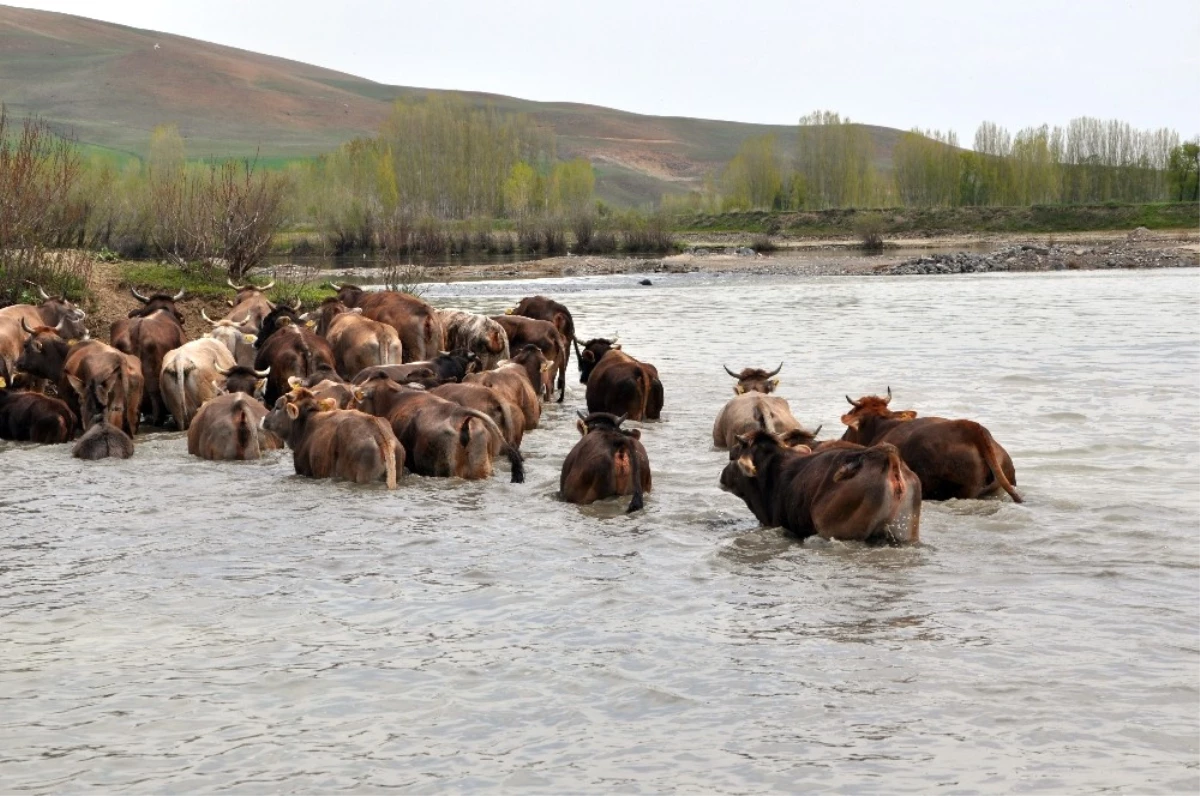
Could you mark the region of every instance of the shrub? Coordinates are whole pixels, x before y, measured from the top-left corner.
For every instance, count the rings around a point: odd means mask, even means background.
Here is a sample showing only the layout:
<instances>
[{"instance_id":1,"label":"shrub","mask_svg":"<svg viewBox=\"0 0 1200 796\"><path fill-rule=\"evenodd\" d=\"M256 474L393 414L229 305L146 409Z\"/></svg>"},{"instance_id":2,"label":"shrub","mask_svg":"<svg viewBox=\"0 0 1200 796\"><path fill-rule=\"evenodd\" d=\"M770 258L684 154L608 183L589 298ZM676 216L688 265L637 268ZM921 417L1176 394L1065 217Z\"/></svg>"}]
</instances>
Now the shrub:
<instances>
[{"instance_id":1,"label":"shrub","mask_svg":"<svg viewBox=\"0 0 1200 796\"><path fill-rule=\"evenodd\" d=\"M861 248L866 251L881 251L884 247L883 233L884 225L883 219L879 215L873 214L866 214L860 216L854 223L854 229L859 238Z\"/></svg>"}]
</instances>

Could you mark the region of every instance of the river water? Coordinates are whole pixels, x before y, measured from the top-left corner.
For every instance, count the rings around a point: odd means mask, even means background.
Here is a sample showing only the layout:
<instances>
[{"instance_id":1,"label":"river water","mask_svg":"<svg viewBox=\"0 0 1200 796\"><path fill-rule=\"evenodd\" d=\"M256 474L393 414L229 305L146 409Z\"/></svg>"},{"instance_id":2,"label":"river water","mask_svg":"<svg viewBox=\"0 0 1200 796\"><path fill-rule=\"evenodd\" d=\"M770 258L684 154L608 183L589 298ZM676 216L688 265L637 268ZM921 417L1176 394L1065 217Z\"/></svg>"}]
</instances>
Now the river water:
<instances>
[{"instance_id":1,"label":"river water","mask_svg":"<svg viewBox=\"0 0 1200 796\"><path fill-rule=\"evenodd\" d=\"M432 303L495 312L536 291L562 297L584 337L619 333L627 351L659 366L666 389L664 420L643 427L655 481L644 511L625 517L621 500L582 509L556 501L560 462L577 437L572 414L584 401L578 383L526 439L527 484L405 478L397 491L296 478L286 452L259 463L217 464L189 458L179 433L146 436L129 462L79 463L61 446L0 448L0 789L6 792L353 791L745 792L782 791L1148 793L1200 790L1200 271L1010 274L947 277L742 279L696 275L655 277L651 288L626 277L433 286ZM733 386L720 367L773 366L783 360L781 392L802 421L838 436L845 397L894 389L894 407L981 420L1013 456L1026 505L1000 500L925 504L919 548L890 549L785 540L716 486L726 455L711 448L710 424Z\"/></svg>"}]
</instances>

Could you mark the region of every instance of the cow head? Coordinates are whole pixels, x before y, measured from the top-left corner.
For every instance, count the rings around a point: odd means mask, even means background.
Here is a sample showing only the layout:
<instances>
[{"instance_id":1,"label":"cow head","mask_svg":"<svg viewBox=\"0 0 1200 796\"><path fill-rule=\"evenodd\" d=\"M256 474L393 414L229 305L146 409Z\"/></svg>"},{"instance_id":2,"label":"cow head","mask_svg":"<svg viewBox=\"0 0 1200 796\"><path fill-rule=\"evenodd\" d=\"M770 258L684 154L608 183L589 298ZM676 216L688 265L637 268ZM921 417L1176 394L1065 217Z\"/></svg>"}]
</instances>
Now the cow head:
<instances>
[{"instance_id":1,"label":"cow head","mask_svg":"<svg viewBox=\"0 0 1200 796\"><path fill-rule=\"evenodd\" d=\"M21 353L15 364L16 369L38 377L56 381L60 379L70 345L61 335L64 322L55 327L44 326L32 328L21 318L21 327L29 336L24 342Z\"/></svg>"},{"instance_id":2,"label":"cow head","mask_svg":"<svg viewBox=\"0 0 1200 796\"><path fill-rule=\"evenodd\" d=\"M331 283L328 285L337 291L337 299L347 307L357 307L365 291L359 286L344 282L341 286Z\"/></svg>"},{"instance_id":3,"label":"cow head","mask_svg":"<svg viewBox=\"0 0 1200 796\"><path fill-rule=\"evenodd\" d=\"M227 284L236 291L235 302L230 302L230 306L244 302L264 295L266 291L274 287L276 281L273 279L267 284L261 287L257 287L251 284L241 285L233 283L231 279L227 278ZM271 305L272 310L275 305Z\"/></svg>"},{"instance_id":4,"label":"cow head","mask_svg":"<svg viewBox=\"0 0 1200 796\"><path fill-rule=\"evenodd\" d=\"M290 325L299 327L303 323L299 315L300 303L298 300L292 307L281 305L274 308L264 319L255 344L255 348L261 348L267 339L279 329Z\"/></svg>"},{"instance_id":5,"label":"cow head","mask_svg":"<svg viewBox=\"0 0 1200 796\"><path fill-rule=\"evenodd\" d=\"M886 398L879 396L865 396L856 401L846 396L847 401L852 405L852 410L841 417L841 421L847 426L847 430L843 436L842 440L868 445L875 437L875 430L880 421L891 420L905 421L914 419L917 415L916 411L909 410L894 412L889 409L892 394L889 386Z\"/></svg>"},{"instance_id":6,"label":"cow head","mask_svg":"<svg viewBox=\"0 0 1200 796\"><path fill-rule=\"evenodd\" d=\"M640 439L640 429L625 430L621 428L621 424L627 419L626 415L617 416L610 413L599 412L589 414L581 410L577 412L578 416L576 426L582 436L595 431L602 431L615 432L634 439Z\"/></svg>"},{"instance_id":7,"label":"cow head","mask_svg":"<svg viewBox=\"0 0 1200 796\"><path fill-rule=\"evenodd\" d=\"M258 371L251 367L236 365L232 368L222 369L218 368L217 373L225 378L221 392L228 393L235 393L240 392L260 399L265 391L267 377L269 376L270 368Z\"/></svg>"},{"instance_id":8,"label":"cow head","mask_svg":"<svg viewBox=\"0 0 1200 796\"><path fill-rule=\"evenodd\" d=\"M77 307L64 296L51 297L39 284L26 280L26 284L35 288L44 302L38 307L45 326L56 328L64 339L80 339L85 338L89 335L83 322L87 317L85 312Z\"/></svg>"},{"instance_id":9,"label":"cow head","mask_svg":"<svg viewBox=\"0 0 1200 796\"><path fill-rule=\"evenodd\" d=\"M753 368L745 368L739 373L735 373L726 366L723 367L727 373L738 381L733 390L738 395L753 392L768 394L772 393L777 387L780 379L774 377L781 371L783 362L774 370L769 372L761 369Z\"/></svg>"},{"instance_id":10,"label":"cow head","mask_svg":"<svg viewBox=\"0 0 1200 796\"><path fill-rule=\"evenodd\" d=\"M523 367L536 393L542 398L549 399L553 390L553 375L554 363L546 359L540 348L531 343L526 345L509 360Z\"/></svg>"},{"instance_id":11,"label":"cow head","mask_svg":"<svg viewBox=\"0 0 1200 796\"><path fill-rule=\"evenodd\" d=\"M586 384L592 370L604 355L613 350L620 350L619 338L614 337L613 339L595 338L586 342L581 350L577 342L573 341L580 373L580 382Z\"/></svg>"},{"instance_id":12,"label":"cow head","mask_svg":"<svg viewBox=\"0 0 1200 796\"><path fill-rule=\"evenodd\" d=\"M257 330L250 322L249 316L240 321L231 319L212 320L202 308L201 313L204 320L214 327L208 335L224 344L239 364L251 364L256 356L254 350L257 339Z\"/></svg>"},{"instance_id":13,"label":"cow head","mask_svg":"<svg viewBox=\"0 0 1200 796\"><path fill-rule=\"evenodd\" d=\"M177 293L173 295L162 293L156 293L149 297L138 292L135 288L131 287L129 292L143 305L128 312L128 318L141 317L148 317L160 309L169 311L180 325L184 325L184 318L174 304L184 299L186 290L182 289Z\"/></svg>"},{"instance_id":14,"label":"cow head","mask_svg":"<svg viewBox=\"0 0 1200 796\"><path fill-rule=\"evenodd\" d=\"M102 376L94 378L87 382L68 372L67 381L78 397L81 418L87 418L91 421L84 424L88 429L100 418L119 429L126 423L126 406L127 396L119 367Z\"/></svg>"}]
</instances>

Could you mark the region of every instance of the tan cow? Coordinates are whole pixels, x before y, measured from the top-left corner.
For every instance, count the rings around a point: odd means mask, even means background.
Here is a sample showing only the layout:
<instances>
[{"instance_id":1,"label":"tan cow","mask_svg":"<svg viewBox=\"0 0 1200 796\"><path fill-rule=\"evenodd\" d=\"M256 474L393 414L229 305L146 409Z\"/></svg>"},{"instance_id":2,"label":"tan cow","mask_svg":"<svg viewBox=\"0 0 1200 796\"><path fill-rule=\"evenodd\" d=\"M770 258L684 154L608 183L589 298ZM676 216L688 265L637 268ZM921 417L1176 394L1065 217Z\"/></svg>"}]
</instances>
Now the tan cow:
<instances>
[{"instance_id":1,"label":"tan cow","mask_svg":"<svg viewBox=\"0 0 1200 796\"><path fill-rule=\"evenodd\" d=\"M163 399L180 430L186 430L200 407L220 394L220 387L224 380L222 373L235 367L237 362L221 342L212 338L201 338L172 350L164 357L159 381Z\"/></svg>"}]
</instances>

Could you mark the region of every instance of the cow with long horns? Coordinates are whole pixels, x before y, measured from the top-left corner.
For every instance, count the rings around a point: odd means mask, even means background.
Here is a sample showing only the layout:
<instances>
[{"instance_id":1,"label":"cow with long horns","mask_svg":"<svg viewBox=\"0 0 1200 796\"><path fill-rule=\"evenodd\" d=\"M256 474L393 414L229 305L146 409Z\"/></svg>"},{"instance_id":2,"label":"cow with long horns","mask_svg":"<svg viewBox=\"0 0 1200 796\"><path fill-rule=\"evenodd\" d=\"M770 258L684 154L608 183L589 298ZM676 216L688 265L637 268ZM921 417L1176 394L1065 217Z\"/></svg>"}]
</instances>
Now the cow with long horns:
<instances>
[{"instance_id":1,"label":"cow with long horns","mask_svg":"<svg viewBox=\"0 0 1200 796\"><path fill-rule=\"evenodd\" d=\"M587 413L580 411L577 426L581 437L564 460L560 476L560 491L564 501L584 505L604 498L622 495L632 495L627 513L643 508L643 495L651 489L652 482L650 465L646 451L640 440L640 430L622 430L621 425L627 418L609 413Z\"/></svg>"},{"instance_id":2,"label":"cow with long horns","mask_svg":"<svg viewBox=\"0 0 1200 796\"><path fill-rule=\"evenodd\" d=\"M240 319L237 324L253 326L255 333L260 329L264 320L271 311L275 309L275 305L266 298L266 291L275 286L275 280L271 280L268 284L258 287L250 284L238 285L227 279L227 284L236 291L235 299L227 302L231 308L226 317L230 319Z\"/></svg>"},{"instance_id":3,"label":"cow with long horns","mask_svg":"<svg viewBox=\"0 0 1200 796\"><path fill-rule=\"evenodd\" d=\"M221 342L232 354L238 365L252 367L257 353L255 346L260 323L252 323L250 317L243 318L232 316L215 321L207 315L206 311L202 308L201 317L213 327L207 335Z\"/></svg>"},{"instance_id":4,"label":"cow with long horns","mask_svg":"<svg viewBox=\"0 0 1200 796\"><path fill-rule=\"evenodd\" d=\"M986 497L1005 491L1017 503L1024 502L1016 487L1015 468L1009 455L985 427L974 421L960 419L954 420L937 417L918 417L914 410L895 411L888 409L893 396L889 386L887 397L866 396L856 401L846 396L853 409L840 418L847 427L842 440L867 445L889 443L896 446L907 464L919 476L923 500L969 499Z\"/></svg>"},{"instance_id":5,"label":"cow with long horns","mask_svg":"<svg viewBox=\"0 0 1200 796\"><path fill-rule=\"evenodd\" d=\"M792 413L788 401L780 396L769 394L777 387L779 380L775 377L782 368L782 363L773 372L749 367L736 374L725 366L726 373L738 380L734 388L735 397L726 403L715 420L712 433L714 445L719 448L732 448L736 437L760 428L781 436L804 429ZM808 439L814 439L820 428L812 432Z\"/></svg>"},{"instance_id":6,"label":"cow with long horns","mask_svg":"<svg viewBox=\"0 0 1200 796\"><path fill-rule=\"evenodd\" d=\"M43 301L41 305L19 304L0 308L0 362L10 375L14 372L16 360L20 357L23 345L28 336L21 326L22 319L31 328L46 327L53 328L65 339L83 339L89 335L85 325L86 313L63 296L52 297L39 284L26 280L26 284L36 289Z\"/></svg>"},{"instance_id":7,"label":"cow with long horns","mask_svg":"<svg viewBox=\"0 0 1200 796\"><path fill-rule=\"evenodd\" d=\"M236 365L234 358L220 341L212 338L203 338L187 343L171 351L164 357L158 382L161 386L163 398L179 430L187 430L198 410L207 402L219 395L224 378L221 372L232 370Z\"/></svg>"}]
</instances>

